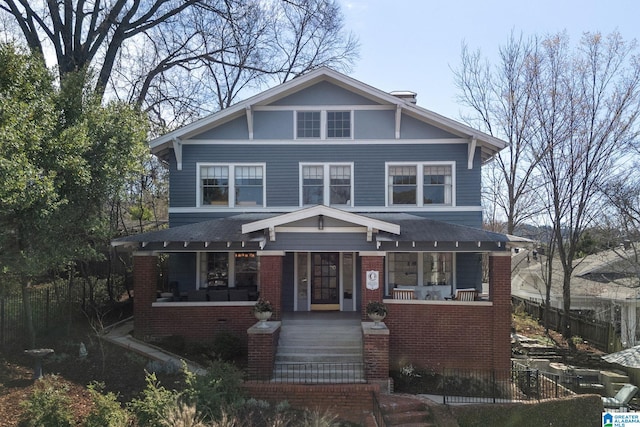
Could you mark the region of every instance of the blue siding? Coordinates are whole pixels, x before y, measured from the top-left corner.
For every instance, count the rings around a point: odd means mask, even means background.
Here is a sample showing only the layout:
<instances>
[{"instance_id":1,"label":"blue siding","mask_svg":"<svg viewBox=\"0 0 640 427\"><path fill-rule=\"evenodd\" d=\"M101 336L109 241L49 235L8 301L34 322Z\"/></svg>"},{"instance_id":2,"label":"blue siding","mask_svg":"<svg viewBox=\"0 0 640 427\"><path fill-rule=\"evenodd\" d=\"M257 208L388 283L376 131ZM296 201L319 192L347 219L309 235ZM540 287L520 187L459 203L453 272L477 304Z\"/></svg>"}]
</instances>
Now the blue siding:
<instances>
[{"instance_id":1,"label":"blue siding","mask_svg":"<svg viewBox=\"0 0 640 427\"><path fill-rule=\"evenodd\" d=\"M246 115L242 115L242 116L199 134L191 139L211 139L226 140L230 139L234 140L249 139L247 120Z\"/></svg>"},{"instance_id":2,"label":"blue siding","mask_svg":"<svg viewBox=\"0 0 640 427\"><path fill-rule=\"evenodd\" d=\"M482 255L477 253L458 253L456 256L456 283L458 288L475 288L481 291L482 287Z\"/></svg>"},{"instance_id":3,"label":"blue siding","mask_svg":"<svg viewBox=\"0 0 640 427\"><path fill-rule=\"evenodd\" d=\"M196 265L197 259L195 253L172 253L169 257L169 282L178 282L178 285L181 292L185 292L196 288L196 274L197 270Z\"/></svg>"},{"instance_id":4,"label":"blue siding","mask_svg":"<svg viewBox=\"0 0 640 427\"><path fill-rule=\"evenodd\" d=\"M436 138L457 138L457 136L423 122L405 114L402 115L400 130L400 137L403 139L413 139Z\"/></svg>"},{"instance_id":5,"label":"blue siding","mask_svg":"<svg viewBox=\"0 0 640 427\"><path fill-rule=\"evenodd\" d=\"M288 140L292 139L294 134L293 111L257 111L253 113L254 139L273 139Z\"/></svg>"},{"instance_id":6,"label":"blue siding","mask_svg":"<svg viewBox=\"0 0 640 427\"><path fill-rule=\"evenodd\" d=\"M271 105L285 106L290 105L372 105L374 102L362 96L333 84L328 82L324 81L290 95L270 104Z\"/></svg>"},{"instance_id":7,"label":"blue siding","mask_svg":"<svg viewBox=\"0 0 640 427\"><path fill-rule=\"evenodd\" d=\"M282 289L282 312L292 312L294 308L294 299L295 295L294 288L294 253L288 252L283 259L283 270L282 274L283 278Z\"/></svg>"},{"instance_id":8,"label":"blue siding","mask_svg":"<svg viewBox=\"0 0 640 427\"><path fill-rule=\"evenodd\" d=\"M399 142L392 144L369 145L363 146L359 144L339 145L322 144L289 146L283 145L254 145L248 144L226 145L183 145L183 171L176 171L173 159L170 163L170 198L172 207L194 207L196 203L196 162L220 162L224 163L255 162L266 162L267 207L290 207L299 205L299 162L354 162L354 201L356 206L385 206L385 162L424 161L456 161L457 191L457 206L480 206L480 155L476 155L476 166L472 169L467 169L467 144L461 144L403 144Z\"/></svg>"},{"instance_id":9,"label":"blue siding","mask_svg":"<svg viewBox=\"0 0 640 427\"><path fill-rule=\"evenodd\" d=\"M393 139L395 138L395 111L391 110L377 111L366 111L358 110L354 112L354 138L358 140Z\"/></svg>"}]
</instances>

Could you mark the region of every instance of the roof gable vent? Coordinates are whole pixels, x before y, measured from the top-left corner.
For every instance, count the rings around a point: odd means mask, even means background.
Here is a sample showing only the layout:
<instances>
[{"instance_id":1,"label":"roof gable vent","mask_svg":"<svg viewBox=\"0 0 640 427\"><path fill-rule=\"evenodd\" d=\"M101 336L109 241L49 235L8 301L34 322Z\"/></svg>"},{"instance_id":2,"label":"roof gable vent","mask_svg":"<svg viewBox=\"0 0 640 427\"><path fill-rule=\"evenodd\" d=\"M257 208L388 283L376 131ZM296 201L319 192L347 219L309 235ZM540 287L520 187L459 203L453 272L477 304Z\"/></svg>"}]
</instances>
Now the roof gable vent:
<instances>
[{"instance_id":1,"label":"roof gable vent","mask_svg":"<svg viewBox=\"0 0 640 427\"><path fill-rule=\"evenodd\" d=\"M389 93L391 94L391 95L409 102L413 104L417 104L417 93L410 91L394 91Z\"/></svg>"}]
</instances>

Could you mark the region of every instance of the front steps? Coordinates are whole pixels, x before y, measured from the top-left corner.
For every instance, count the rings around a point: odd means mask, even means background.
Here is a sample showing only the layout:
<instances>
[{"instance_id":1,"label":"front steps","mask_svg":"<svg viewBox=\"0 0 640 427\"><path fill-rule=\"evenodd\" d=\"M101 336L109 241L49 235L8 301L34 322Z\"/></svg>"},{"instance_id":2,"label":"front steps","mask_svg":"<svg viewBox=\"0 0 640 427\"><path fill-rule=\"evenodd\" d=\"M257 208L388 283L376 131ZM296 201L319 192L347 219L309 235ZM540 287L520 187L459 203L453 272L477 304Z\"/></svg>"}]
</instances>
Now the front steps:
<instances>
[{"instance_id":1,"label":"front steps","mask_svg":"<svg viewBox=\"0 0 640 427\"><path fill-rule=\"evenodd\" d=\"M432 427L437 425L428 405L418 399L407 396L382 395L379 400L381 411L387 427Z\"/></svg>"},{"instance_id":2,"label":"front steps","mask_svg":"<svg viewBox=\"0 0 640 427\"><path fill-rule=\"evenodd\" d=\"M359 313L311 313L287 313L283 317L274 369L273 382L326 384L331 383L366 383L363 368L362 335Z\"/></svg>"}]
</instances>

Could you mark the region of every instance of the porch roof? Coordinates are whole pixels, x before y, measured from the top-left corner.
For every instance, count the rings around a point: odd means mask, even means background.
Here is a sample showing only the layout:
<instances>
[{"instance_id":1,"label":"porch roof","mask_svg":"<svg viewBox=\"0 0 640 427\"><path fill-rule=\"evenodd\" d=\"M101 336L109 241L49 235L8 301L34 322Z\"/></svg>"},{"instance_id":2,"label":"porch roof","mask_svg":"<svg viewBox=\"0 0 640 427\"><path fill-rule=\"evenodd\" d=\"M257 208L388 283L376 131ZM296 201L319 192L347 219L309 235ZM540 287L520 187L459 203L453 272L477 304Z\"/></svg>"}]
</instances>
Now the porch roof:
<instances>
[{"instance_id":1,"label":"porch roof","mask_svg":"<svg viewBox=\"0 0 640 427\"><path fill-rule=\"evenodd\" d=\"M349 233L333 233L328 230L306 230L295 237L306 242L303 249L298 243L290 248L288 242L292 242L292 230L278 232L281 238L270 238L268 226L283 223L276 217L285 217L277 214L242 214L145 233L118 238L112 241L112 246L132 246L142 250L151 250L172 252L214 249L245 250L327 250L326 238L332 235L341 237L335 240L337 250L388 250L403 244L403 250L439 250L457 250L498 251L507 250L509 246L525 244L532 242L526 239L445 222L428 219L414 215L399 213L381 213L377 214L349 214L365 218L373 224L383 223L397 225L399 232L376 229L374 241L367 241L367 228L362 228L362 239L353 239L357 234L351 228ZM265 228L254 227L255 224L265 224Z\"/></svg>"}]
</instances>

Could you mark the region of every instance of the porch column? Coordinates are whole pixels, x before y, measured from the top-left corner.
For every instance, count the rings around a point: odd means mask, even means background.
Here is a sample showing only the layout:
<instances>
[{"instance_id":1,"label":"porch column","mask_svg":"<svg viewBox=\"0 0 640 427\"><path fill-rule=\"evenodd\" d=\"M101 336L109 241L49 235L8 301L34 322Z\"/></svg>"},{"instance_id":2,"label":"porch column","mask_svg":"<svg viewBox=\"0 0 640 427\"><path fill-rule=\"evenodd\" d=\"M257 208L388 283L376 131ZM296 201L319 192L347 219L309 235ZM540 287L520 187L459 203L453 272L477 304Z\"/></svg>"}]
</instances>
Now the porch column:
<instances>
[{"instance_id":1,"label":"porch column","mask_svg":"<svg viewBox=\"0 0 640 427\"><path fill-rule=\"evenodd\" d=\"M382 301L384 297L384 293L385 285L384 280L385 276L384 271L384 262L385 252L360 252L361 264L361 319L367 321L366 306L370 301ZM378 271L378 288L373 290L367 288L367 271Z\"/></svg>"},{"instance_id":2,"label":"porch column","mask_svg":"<svg viewBox=\"0 0 640 427\"><path fill-rule=\"evenodd\" d=\"M157 256L151 253L145 252L136 252L133 257L134 291L134 301L133 305L134 319L134 337L144 340L153 334L153 320L152 303L157 299L157 280L158 276L157 265Z\"/></svg>"},{"instance_id":3,"label":"porch column","mask_svg":"<svg viewBox=\"0 0 640 427\"><path fill-rule=\"evenodd\" d=\"M511 256L510 252L495 252L490 254L489 259L489 287L490 299L493 305L494 318L493 323L493 368L506 371L510 369L511 346L510 342L511 322Z\"/></svg>"},{"instance_id":4,"label":"porch column","mask_svg":"<svg viewBox=\"0 0 640 427\"><path fill-rule=\"evenodd\" d=\"M274 251L257 252L259 257L260 283L260 297L269 301L273 305L274 309L271 320L280 320L281 316L283 267L283 262L284 252Z\"/></svg>"}]
</instances>

